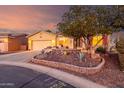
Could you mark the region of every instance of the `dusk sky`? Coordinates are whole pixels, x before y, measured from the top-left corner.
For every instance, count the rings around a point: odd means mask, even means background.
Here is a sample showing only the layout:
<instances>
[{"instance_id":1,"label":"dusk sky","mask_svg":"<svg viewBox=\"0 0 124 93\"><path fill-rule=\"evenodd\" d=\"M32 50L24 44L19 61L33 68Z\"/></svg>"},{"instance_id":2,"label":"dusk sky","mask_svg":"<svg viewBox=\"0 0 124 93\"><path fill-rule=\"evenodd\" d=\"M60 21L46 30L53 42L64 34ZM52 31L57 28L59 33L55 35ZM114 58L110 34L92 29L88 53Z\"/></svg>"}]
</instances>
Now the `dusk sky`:
<instances>
[{"instance_id":1,"label":"dusk sky","mask_svg":"<svg viewBox=\"0 0 124 93\"><path fill-rule=\"evenodd\" d=\"M70 6L61 6L63 5L58 6L50 5L52 6L48 5L49 6L42 5L36 6L38 5L32 6L6 6L2 5L4 6L0 6L0 29L5 29L19 31L23 31L21 32L26 31L33 32L41 29L42 30L51 29L49 30L54 30L56 28L56 24L59 22L60 22L62 16L65 11L68 11L69 7Z\"/></svg>"}]
</instances>

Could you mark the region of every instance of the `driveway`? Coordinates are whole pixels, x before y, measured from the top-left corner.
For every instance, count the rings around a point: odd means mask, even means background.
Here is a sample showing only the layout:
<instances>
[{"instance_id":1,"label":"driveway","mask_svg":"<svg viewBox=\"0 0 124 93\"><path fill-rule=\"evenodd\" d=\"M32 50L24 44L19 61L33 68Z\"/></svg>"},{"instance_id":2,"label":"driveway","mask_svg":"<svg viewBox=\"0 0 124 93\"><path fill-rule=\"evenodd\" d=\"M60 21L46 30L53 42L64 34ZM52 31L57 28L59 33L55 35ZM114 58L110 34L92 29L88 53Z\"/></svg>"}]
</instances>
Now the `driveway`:
<instances>
[{"instance_id":1,"label":"driveway","mask_svg":"<svg viewBox=\"0 0 124 93\"><path fill-rule=\"evenodd\" d=\"M14 53L10 54L0 55L0 61L1 61L4 62L2 61L11 62L27 62L31 60L31 58L41 52L39 51L23 51L25 52Z\"/></svg>"},{"instance_id":2,"label":"driveway","mask_svg":"<svg viewBox=\"0 0 124 93\"><path fill-rule=\"evenodd\" d=\"M25 68L16 66L4 65L0 65L0 88L24 88L22 87L29 88L63 88L61 87L66 88L70 88L74 87L70 85L54 78L48 75L44 74L40 72L35 71L30 69Z\"/></svg>"}]
</instances>

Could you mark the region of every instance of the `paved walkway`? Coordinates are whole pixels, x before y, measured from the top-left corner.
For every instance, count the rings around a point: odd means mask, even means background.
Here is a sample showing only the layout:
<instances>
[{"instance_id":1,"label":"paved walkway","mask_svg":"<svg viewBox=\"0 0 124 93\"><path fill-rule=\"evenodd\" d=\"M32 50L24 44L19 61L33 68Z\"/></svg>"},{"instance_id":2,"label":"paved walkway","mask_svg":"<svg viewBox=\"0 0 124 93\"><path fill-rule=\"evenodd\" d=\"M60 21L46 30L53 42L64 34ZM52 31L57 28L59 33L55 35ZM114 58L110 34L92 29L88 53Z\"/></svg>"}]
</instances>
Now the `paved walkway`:
<instances>
[{"instance_id":1,"label":"paved walkway","mask_svg":"<svg viewBox=\"0 0 124 93\"><path fill-rule=\"evenodd\" d=\"M43 66L41 66L33 64L22 62L6 62L2 61L4 62L0 62L0 65L7 65L16 66L23 67L34 70L35 71L43 73L55 78L65 82L75 87L80 88L103 88L104 86L97 84L82 77L79 77L65 72L51 68Z\"/></svg>"},{"instance_id":2,"label":"paved walkway","mask_svg":"<svg viewBox=\"0 0 124 93\"><path fill-rule=\"evenodd\" d=\"M4 61L15 62L27 62L31 60L31 58L40 53L40 51L23 51L25 52L14 53L10 54L0 55L0 62Z\"/></svg>"}]
</instances>

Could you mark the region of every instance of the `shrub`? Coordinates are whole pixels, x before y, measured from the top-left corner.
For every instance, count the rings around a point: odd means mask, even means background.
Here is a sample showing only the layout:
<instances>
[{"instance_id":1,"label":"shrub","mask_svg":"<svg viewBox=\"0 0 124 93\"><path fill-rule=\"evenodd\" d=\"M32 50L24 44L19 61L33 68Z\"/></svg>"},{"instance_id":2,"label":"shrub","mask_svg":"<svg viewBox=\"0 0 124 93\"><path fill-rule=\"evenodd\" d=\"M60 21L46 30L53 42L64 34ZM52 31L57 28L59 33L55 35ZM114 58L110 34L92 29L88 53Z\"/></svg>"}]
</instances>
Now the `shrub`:
<instances>
[{"instance_id":1,"label":"shrub","mask_svg":"<svg viewBox=\"0 0 124 93\"><path fill-rule=\"evenodd\" d=\"M124 39L122 38L119 39L121 40L117 42L116 47L116 48L119 53L118 52L119 56L118 54L119 58L120 70L123 70L124 72Z\"/></svg>"},{"instance_id":2,"label":"shrub","mask_svg":"<svg viewBox=\"0 0 124 93\"><path fill-rule=\"evenodd\" d=\"M102 47L98 47L96 50L96 52L101 53L106 53L106 49Z\"/></svg>"}]
</instances>

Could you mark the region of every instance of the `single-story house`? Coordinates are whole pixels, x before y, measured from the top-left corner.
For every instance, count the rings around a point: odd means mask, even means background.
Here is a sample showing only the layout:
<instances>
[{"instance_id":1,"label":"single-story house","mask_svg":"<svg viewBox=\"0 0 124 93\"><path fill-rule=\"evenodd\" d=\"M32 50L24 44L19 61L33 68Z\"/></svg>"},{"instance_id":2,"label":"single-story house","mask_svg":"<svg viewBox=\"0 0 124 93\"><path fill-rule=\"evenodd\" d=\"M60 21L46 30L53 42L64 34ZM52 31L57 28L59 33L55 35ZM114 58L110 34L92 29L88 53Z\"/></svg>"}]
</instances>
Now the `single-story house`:
<instances>
[{"instance_id":1,"label":"single-story house","mask_svg":"<svg viewBox=\"0 0 124 93\"><path fill-rule=\"evenodd\" d=\"M60 35L55 34L51 32L42 31L38 31L40 32L37 32L28 36L28 49L31 50L42 50L42 49L47 47L50 46L60 46L58 45L68 46L69 48L73 48L73 39L71 38Z\"/></svg>"},{"instance_id":2,"label":"single-story house","mask_svg":"<svg viewBox=\"0 0 124 93\"><path fill-rule=\"evenodd\" d=\"M26 34L22 34L18 33L20 34L16 33L0 33L0 52L4 52L15 51L22 50L26 50L27 44Z\"/></svg>"},{"instance_id":3,"label":"single-story house","mask_svg":"<svg viewBox=\"0 0 124 93\"><path fill-rule=\"evenodd\" d=\"M42 49L47 47L50 46L57 46L62 45L66 47L67 46L70 48L75 48L76 42L73 38L69 37L66 37L60 34L59 35L51 32L42 31L38 31L40 32L37 32L28 36L28 49L31 50L42 50ZM108 35L99 35L95 36L91 38L91 42L92 46L98 45L96 46L98 47L100 46L104 47L108 47L110 44L110 36ZM78 40L77 41L77 48L84 48L85 50L85 47L86 49L85 44L83 40L85 39L81 38Z\"/></svg>"}]
</instances>

